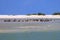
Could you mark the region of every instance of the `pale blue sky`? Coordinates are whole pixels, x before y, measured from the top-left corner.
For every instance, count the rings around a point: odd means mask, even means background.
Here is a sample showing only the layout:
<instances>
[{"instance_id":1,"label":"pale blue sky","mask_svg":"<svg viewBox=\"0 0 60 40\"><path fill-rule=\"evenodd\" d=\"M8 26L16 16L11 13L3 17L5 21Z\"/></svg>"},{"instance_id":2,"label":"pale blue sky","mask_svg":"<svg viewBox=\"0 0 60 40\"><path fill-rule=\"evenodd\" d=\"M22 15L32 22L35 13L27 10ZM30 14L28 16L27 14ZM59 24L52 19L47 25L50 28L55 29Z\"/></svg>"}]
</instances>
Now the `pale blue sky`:
<instances>
[{"instance_id":1,"label":"pale blue sky","mask_svg":"<svg viewBox=\"0 0 60 40\"><path fill-rule=\"evenodd\" d=\"M51 14L55 12L60 12L60 0L0 0L0 14L9 14L7 15L12 14L23 14L36 13L40 12L43 13L47 14Z\"/></svg>"}]
</instances>

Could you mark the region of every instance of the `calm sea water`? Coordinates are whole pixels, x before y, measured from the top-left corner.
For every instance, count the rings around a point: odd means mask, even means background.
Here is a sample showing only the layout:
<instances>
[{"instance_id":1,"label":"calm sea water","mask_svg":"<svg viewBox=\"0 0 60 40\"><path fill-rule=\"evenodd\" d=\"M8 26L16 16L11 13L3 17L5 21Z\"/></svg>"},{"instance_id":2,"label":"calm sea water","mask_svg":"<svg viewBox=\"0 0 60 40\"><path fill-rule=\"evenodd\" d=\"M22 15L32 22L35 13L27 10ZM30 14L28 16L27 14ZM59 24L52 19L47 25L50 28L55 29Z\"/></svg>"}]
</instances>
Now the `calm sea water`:
<instances>
[{"instance_id":1,"label":"calm sea water","mask_svg":"<svg viewBox=\"0 0 60 40\"><path fill-rule=\"evenodd\" d=\"M40 32L34 31L32 32L22 32L10 33L0 33L0 40L60 40L60 31L49 31L41 32L43 31Z\"/></svg>"}]
</instances>

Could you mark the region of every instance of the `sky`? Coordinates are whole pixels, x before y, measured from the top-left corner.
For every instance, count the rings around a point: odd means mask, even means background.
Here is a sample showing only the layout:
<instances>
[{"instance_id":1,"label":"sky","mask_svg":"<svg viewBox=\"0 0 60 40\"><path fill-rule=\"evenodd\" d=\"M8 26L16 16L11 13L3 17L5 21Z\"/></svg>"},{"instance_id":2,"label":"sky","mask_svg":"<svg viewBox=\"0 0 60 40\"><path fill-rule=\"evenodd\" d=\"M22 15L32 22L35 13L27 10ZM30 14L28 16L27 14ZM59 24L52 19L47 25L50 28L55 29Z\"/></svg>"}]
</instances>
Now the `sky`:
<instances>
[{"instance_id":1,"label":"sky","mask_svg":"<svg viewBox=\"0 0 60 40\"><path fill-rule=\"evenodd\" d=\"M51 14L56 12L60 12L60 0L0 0L0 15L23 15L27 14L40 13L38 12L46 14Z\"/></svg>"}]
</instances>

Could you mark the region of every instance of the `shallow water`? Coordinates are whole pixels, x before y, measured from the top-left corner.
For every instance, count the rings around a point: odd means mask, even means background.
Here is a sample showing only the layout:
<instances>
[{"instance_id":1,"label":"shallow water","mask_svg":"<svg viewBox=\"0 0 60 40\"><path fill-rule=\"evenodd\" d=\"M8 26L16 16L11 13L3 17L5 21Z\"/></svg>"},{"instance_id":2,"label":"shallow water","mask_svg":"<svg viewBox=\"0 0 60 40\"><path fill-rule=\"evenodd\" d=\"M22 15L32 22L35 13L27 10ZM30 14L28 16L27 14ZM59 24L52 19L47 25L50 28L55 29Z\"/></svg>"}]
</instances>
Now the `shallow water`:
<instances>
[{"instance_id":1,"label":"shallow water","mask_svg":"<svg viewBox=\"0 0 60 40\"><path fill-rule=\"evenodd\" d=\"M0 40L60 40L60 31L47 31L41 32L43 31L38 32L36 31L33 31L29 32L22 32L10 33L0 33Z\"/></svg>"},{"instance_id":2,"label":"shallow water","mask_svg":"<svg viewBox=\"0 0 60 40\"><path fill-rule=\"evenodd\" d=\"M27 26L25 27L18 27L14 28L16 27L10 28L0 28L0 40L60 40L60 27L49 27L51 26L45 27L38 27L40 26L37 27L33 26L35 27L29 26L30 27Z\"/></svg>"}]
</instances>

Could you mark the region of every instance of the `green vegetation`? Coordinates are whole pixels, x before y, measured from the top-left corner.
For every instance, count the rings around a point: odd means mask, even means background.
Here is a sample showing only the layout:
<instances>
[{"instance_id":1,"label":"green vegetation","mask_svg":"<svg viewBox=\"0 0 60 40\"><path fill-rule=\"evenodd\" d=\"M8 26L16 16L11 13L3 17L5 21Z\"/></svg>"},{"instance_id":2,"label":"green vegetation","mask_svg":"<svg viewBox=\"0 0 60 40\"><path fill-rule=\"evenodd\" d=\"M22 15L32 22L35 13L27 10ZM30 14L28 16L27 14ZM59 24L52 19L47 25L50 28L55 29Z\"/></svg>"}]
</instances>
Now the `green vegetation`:
<instances>
[{"instance_id":1,"label":"green vegetation","mask_svg":"<svg viewBox=\"0 0 60 40\"><path fill-rule=\"evenodd\" d=\"M46 15L43 13L34 13L32 14L26 14L29 15Z\"/></svg>"},{"instance_id":2,"label":"green vegetation","mask_svg":"<svg viewBox=\"0 0 60 40\"><path fill-rule=\"evenodd\" d=\"M43 13L38 13L38 15L46 15Z\"/></svg>"},{"instance_id":3,"label":"green vegetation","mask_svg":"<svg viewBox=\"0 0 60 40\"><path fill-rule=\"evenodd\" d=\"M51 15L60 15L60 12L56 12L58 13L54 13Z\"/></svg>"},{"instance_id":4,"label":"green vegetation","mask_svg":"<svg viewBox=\"0 0 60 40\"><path fill-rule=\"evenodd\" d=\"M47 15L43 13L33 13L31 14L26 14L29 15ZM60 15L60 12L55 12L57 13L52 13L52 15Z\"/></svg>"}]
</instances>

